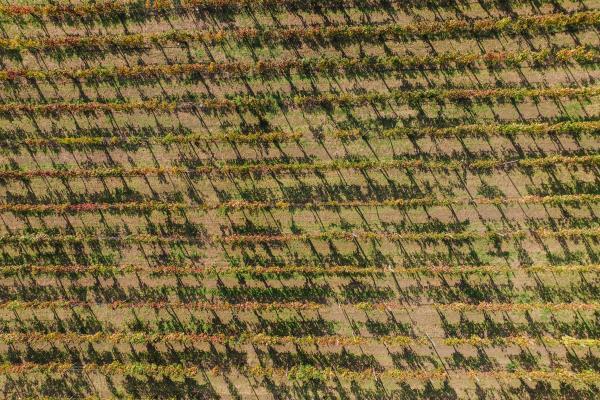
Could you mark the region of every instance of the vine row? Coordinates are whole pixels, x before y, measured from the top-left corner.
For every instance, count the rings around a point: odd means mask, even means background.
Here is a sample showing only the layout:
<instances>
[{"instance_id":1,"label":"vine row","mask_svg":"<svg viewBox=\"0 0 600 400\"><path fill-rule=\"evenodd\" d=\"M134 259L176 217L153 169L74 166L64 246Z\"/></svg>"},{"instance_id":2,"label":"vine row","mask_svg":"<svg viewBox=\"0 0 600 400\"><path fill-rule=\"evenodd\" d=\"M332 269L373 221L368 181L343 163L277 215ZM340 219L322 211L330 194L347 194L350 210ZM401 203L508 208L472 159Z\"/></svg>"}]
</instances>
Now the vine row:
<instances>
[{"instance_id":1,"label":"vine row","mask_svg":"<svg viewBox=\"0 0 600 400\"><path fill-rule=\"evenodd\" d=\"M70 214L106 211L110 212L139 214L153 211L170 212L197 210L207 212L211 210L217 210L224 213L234 210L299 209L345 208L364 207L385 207L406 208L477 205L489 205L538 204L555 206L566 205L579 205L589 203L600 203L600 195L592 194L573 194L571 195L527 196L512 198L501 197L497 198L475 198L466 200L442 199L431 197L385 200L363 200L327 201L304 203L297 203L285 201L266 202L258 201L233 200L222 203L208 204L193 204L152 201L106 203L52 204L0 204L0 212L10 212L14 214Z\"/></svg>"},{"instance_id":2,"label":"vine row","mask_svg":"<svg viewBox=\"0 0 600 400\"><path fill-rule=\"evenodd\" d=\"M600 228L568 228L562 229L502 230L447 232L398 232L376 231L352 231L332 230L320 232L280 234L232 234L224 236L215 235L203 237L198 236L139 234L128 234L120 236L103 236L78 233L74 234L18 233L0 235L0 244L6 244L39 246L45 244L68 244L102 242L126 244L143 244L194 243L226 244L236 246L258 243L273 243L306 242L313 240L331 241L336 240L350 241L363 240L379 240L402 241L437 243L442 242L459 242L483 240L524 239L531 235L543 238L560 238L567 239L600 238Z\"/></svg>"},{"instance_id":3,"label":"vine row","mask_svg":"<svg viewBox=\"0 0 600 400\"><path fill-rule=\"evenodd\" d=\"M11 17L20 17L49 18L60 21L87 20L98 18L102 19L107 18L153 16L166 14L199 12L204 13L214 12L228 14L234 12L241 12L248 9L263 11L339 11L355 7L369 10L387 7L391 4L421 8L456 6L456 2L449 0L395 0L389 1L373 0L226 0L108 0L94 2L87 1L76 3L59 2L50 4L0 4L0 14ZM477 4L494 5L498 3L516 5L529 3L525 0L479 0ZM538 0L539 3L552 3L553 0ZM462 0L460 4L471 4Z\"/></svg>"},{"instance_id":4,"label":"vine row","mask_svg":"<svg viewBox=\"0 0 600 400\"><path fill-rule=\"evenodd\" d=\"M304 266L296 265L274 266L250 266L246 267L218 266L168 265L153 266L135 265L76 265L8 265L0 266L0 275L7 277L19 275L79 275L83 274L111 276L132 273L146 273L159 276L170 275L200 275L204 276L237 275L277 276L279 278L294 274L307 275L343 276L389 274L422 275L434 276L439 274L448 275L465 275L514 274L520 272L531 274L538 273L568 274L575 273L600 273L600 264L554 265L540 264L536 265L516 267L492 265L467 265L461 266L437 265L418 267L385 266L377 267L368 267L349 265Z\"/></svg>"},{"instance_id":5,"label":"vine row","mask_svg":"<svg viewBox=\"0 0 600 400\"><path fill-rule=\"evenodd\" d=\"M136 101L125 101L118 99L106 99L101 101L28 103L24 102L0 103L0 114L11 116L30 115L36 114L47 115L105 112L119 112L130 113L136 111L151 113L172 113L176 111L230 114L234 112L275 113L279 111L298 108L310 112L338 107L347 108L371 105L387 106L390 101L412 107L429 102L442 101L453 103L473 103L487 101L509 101L522 103L530 99L584 99L600 96L600 86L580 87L511 88L463 89L442 89L408 90L393 89L387 93L371 92L360 94L349 93L310 95L302 95L236 96L232 98L200 98L194 95L182 97L177 96L167 99L156 99Z\"/></svg>"},{"instance_id":6,"label":"vine row","mask_svg":"<svg viewBox=\"0 0 600 400\"><path fill-rule=\"evenodd\" d=\"M371 337L359 336L328 335L322 336L276 336L260 333L256 334L244 333L240 335L233 336L222 334L190 333L177 332L173 333L125 332L114 332L110 333L100 332L90 334L53 332L47 333L0 333L0 343L11 344L59 343L77 344L104 343L116 344L120 343L141 344L170 342L192 344L203 342L234 345L248 344L259 345L287 345L346 346L373 344L384 344L390 346L418 346L429 345L431 337L392 336L388 335ZM511 336L485 337L474 336L467 338L450 337L446 338L434 338L446 346L471 346L481 348L500 346L504 347L511 346L529 347L540 343L551 346L558 346L592 348L600 347L600 339L584 338L541 336L537 337L525 336Z\"/></svg>"},{"instance_id":7,"label":"vine row","mask_svg":"<svg viewBox=\"0 0 600 400\"><path fill-rule=\"evenodd\" d=\"M411 169L448 171L457 170L466 170L481 171L499 169L509 169L517 167L526 168L543 168L554 167L558 165L598 165L600 161L600 155L568 156L552 155L554 156L526 158L513 160L482 159L467 163L453 160L435 161L418 159L392 160L349 160L341 159L330 161L317 161L309 163L300 162L288 163L228 164L199 166L194 168L180 167L142 167L134 168L112 167L80 169L46 169L27 170L7 169L6 164L0 172L0 179L29 179L37 177L58 178L94 178L172 175L208 175L212 174L242 176L250 174L280 174L285 173L296 174L344 170L342 169L361 170Z\"/></svg>"},{"instance_id":8,"label":"vine row","mask_svg":"<svg viewBox=\"0 0 600 400\"><path fill-rule=\"evenodd\" d=\"M47 375L63 375L74 372L98 373L104 375L124 375L144 377L152 376L167 377L176 381L182 381L186 378L196 378L202 370L195 366L189 366L180 363L167 365L141 362L130 363L114 362L107 364L90 363L80 364L65 362L38 363L28 362L17 364L5 363L0 365L0 374L7 374L16 375L37 373ZM390 368L380 372L369 369L358 371L345 368L318 368L306 365L300 365L287 369L256 366L248 368L244 373L257 378L275 378L303 382L317 381L328 382L337 382L341 379L353 381L372 381L380 379L388 379L405 382L414 381L446 381L454 376L444 369L434 370L411 370ZM453 372L462 379L478 380L487 378L496 381L517 381L521 380L540 381L555 381L569 383L575 382L588 385L595 385L600 379L600 373L593 370L584 370L576 372L564 369L556 368L550 371L542 370L528 370L518 369L513 371L496 369L487 371L473 370L457 370ZM215 368L202 372L214 375L220 375L227 372Z\"/></svg>"},{"instance_id":9,"label":"vine row","mask_svg":"<svg viewBox=\"0 0 600 400\"><path fill-rule=\"evenodd\" d=\"M242 28L210 31L186 30L175 30L151 34L136 34L85 36L50 37L38 39L22 38L0 38L0 51L51 51L60 49L64 50L96 52L117 49L140 49L171 44L182 45L197 42L215 45L225 43L232 40L254 47L266 42L269 46L278 45L290 45L302 43L380 43L387 40L398 40L405 41L419 39L485 37L483 36L552 33L600 26L600 11L583 11L570 14L560 13L533 16L479 19L472 21L461 19L398 24L338 26L289 27L260 29L252 28Z\"/></svg>"},{"instance_id":10,"label":"vine row","mask_svg":"<svg viewBox=\"0 0 600 400\"><path fill-rule=\"evenodd\" d=\"M305 138L305 134L301 132L291 132L272 131L268 132L231 132L207 134L195 132L184 134L180 134L173 132L166 132L156 136L139 136L135 135L119 136L76 136L72 132L63 137L38 137L16 138L12 137L0 141L0 146L11 148L18 146L49 148L60 147L72 148L101 147L130 147L142 145L160 145L167 146L177 144L212 143L228 143L253 144L295 142ZM445 127L422 126L416 127L399 127L381 130L347 129L325 131L322 135L326 137L337 138L344 140L354 140L372 138L413 138L417 139L427 137L436 138L491 137L495 136L516 137L522 135L542 136L561 135L586 135L597 136L600 132L600 121L566 121L555 123L540 123L474 124Z\"/></svg>"},{"instance_id":11,"label":"vine row","mask_svg":"<svg viewBox=\"0 0 600 400\"><path fill-rule=\"evenodd\" d=\"M100 81L111 80L126 81L132 79L146 81L164 78L178 77L187 80L192 80L199 76L225 79L257 77L263 78L276 78L295 73L301 76L313 76L321 74L333 75L342 74L358 75L371 74L375 72L388 73L404 70L425 69L442 69L447 72L450 68L460 69L473 68L480 64L488 68L518 67L526 63L536 67L553 66L574 63L583 65L600 63L600 53L597 47L586 46L579 47L536 51L478 53L450 52L435 55L417 56L367 56L359 58L334 57L303 58L279 60L263 60L252 63L233 61L179 64L112 67L98 66L90 68L71 70L63 69L43 70L21 69L7 69L0 71L0 81L37 80L71 80Z\"/></svg>"},{"instance_id":12,"label":"vine row","mask_svg":"<svg viewBox=\"0 0 600 400\"><path fill-rule=\"evenodd\" d=\"M245 312L249 311L306 310L314 311L330 307L333 304L297 301L291 302L274 302L270 303L249 301L238 303L198 301L190 302L146 301L129 302L117 301L101 303L75 300L54 300L46 301L42 300L26 301L14 300L10 301L0 302L0 309L6 309L11 311L43 309L66 309L79 308L104 307L114 310L150 308L155 310L166 309L180 309L200 311L226 311ZM527 303L505 302L491 302L469 303L456 302L450 303L420 303L416 305L407 305L403 303L394 301L384 302L365 302L342 305L365 311L387 311L397 309L432 307L444 311L471 312L525 312L546 310L551 311L589 311L594 312L600 310L600 302L581 303L574 302L566 303L531 302Z\"/></svg>"}]
</instances>

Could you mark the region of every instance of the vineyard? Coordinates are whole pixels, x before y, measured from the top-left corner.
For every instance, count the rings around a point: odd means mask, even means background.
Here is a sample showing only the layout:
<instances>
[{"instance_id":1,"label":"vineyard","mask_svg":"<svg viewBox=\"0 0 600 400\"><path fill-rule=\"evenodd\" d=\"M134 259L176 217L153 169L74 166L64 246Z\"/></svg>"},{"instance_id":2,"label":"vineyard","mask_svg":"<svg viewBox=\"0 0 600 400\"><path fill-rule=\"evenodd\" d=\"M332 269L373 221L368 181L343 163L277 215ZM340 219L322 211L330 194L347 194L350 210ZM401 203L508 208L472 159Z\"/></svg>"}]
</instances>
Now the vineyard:
<instances>
[{"instance_id":1,"label":"vineyard","mask_svg":"<svg viewBox=\"0 0 600 400\"><path fill-rule=\"evenodd\" d=\"M7 0L0 3L0 399L435 399L444 400L599 399L600 391L600 0Z\"/></svg>"}]
</instances>

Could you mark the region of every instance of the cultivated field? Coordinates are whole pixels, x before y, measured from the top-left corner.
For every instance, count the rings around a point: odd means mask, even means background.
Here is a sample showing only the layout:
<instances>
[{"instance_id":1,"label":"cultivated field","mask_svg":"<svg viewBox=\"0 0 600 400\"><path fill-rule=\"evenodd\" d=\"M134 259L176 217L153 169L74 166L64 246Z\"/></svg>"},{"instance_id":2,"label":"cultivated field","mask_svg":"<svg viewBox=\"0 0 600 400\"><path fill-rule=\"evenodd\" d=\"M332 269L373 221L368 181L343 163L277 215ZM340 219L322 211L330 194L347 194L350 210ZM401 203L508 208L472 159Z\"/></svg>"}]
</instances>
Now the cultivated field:
<instances>
[{"instance_id":1,"label":"cultivated field","mask_svg":"<svg viewBox=\"0 0 600 400\"><path fill-rule=\"evenodd\" d=\"M101 399L599 399L600 387L600 0L98 0L94 2L5 1L0 6L0 248L0 398Z\"/></svg>"}]
</instances>

